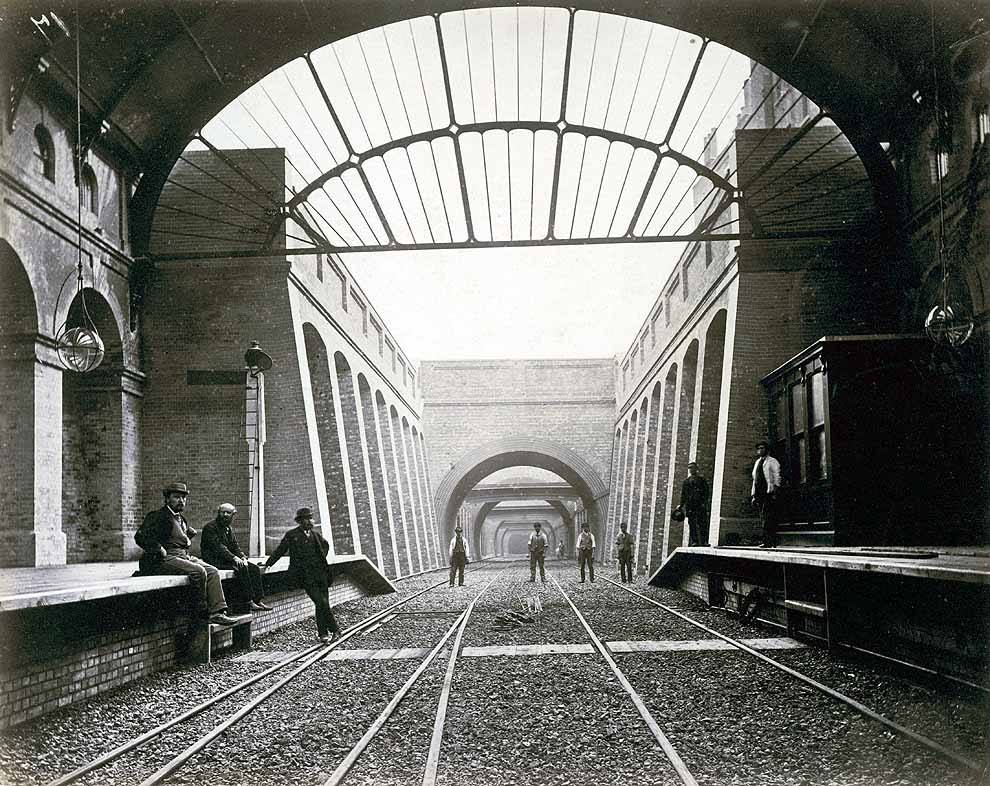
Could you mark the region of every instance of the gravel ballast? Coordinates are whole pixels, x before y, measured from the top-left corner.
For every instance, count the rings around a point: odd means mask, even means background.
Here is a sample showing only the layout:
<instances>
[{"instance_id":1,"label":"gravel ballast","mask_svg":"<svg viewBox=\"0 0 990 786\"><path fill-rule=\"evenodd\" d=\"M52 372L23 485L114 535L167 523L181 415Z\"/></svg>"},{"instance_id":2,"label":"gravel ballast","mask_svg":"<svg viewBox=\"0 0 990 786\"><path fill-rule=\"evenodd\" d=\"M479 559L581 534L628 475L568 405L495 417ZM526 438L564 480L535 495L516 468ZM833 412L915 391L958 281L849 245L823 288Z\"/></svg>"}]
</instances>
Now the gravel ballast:
<instances>
[{"instance_id":1,"label":"gravel ballast","mask_svg":"<svg viewBox=\"0 0 990 786\"><path fill-rule=\"evenodd\" d=\"M976 781L952 764L738 650L616 654L615 660L702 786L846 786L955 786ZM679 783L663 752L605 662L594 654L492 655L458 659L440 757L439 782L445 786L504 783L573 785ZM551 577L555 577L603 641L704 640L713 637L605 581L579 584L572 564L548 565L548 583L529 583L528 564L471 565L465 587L447 588L443 571L397 583L399 593L353 601L334 609L344 627L431 585L444 584L398 608L399 614L373 631L344 642L340 649L377 650L434 646L468 603L495 578L476 604L462 643L474 647L590 643L587 635ZM421 661L415 659L326 661L315 666L244 718L169 779L168 783L219 786L275 784L314 786L325 781ZM153 677L0 734L0 785L42 784L273 664L235 661L233 652L206 666L189 666ZM811 648L766 653L975 760L985 758L987 702L981 693L913 679L880 664ZM391 786L421 783L440 691L450 651L450 641L355 765L345 783ZM95 786L137 783L240 706L234 698L80 781ZM779 629L745 624L682 593L635 584L633 589L694 617L712 629L739 639L781 636ZM255 640L255 651L297 652L315 644L315 626L310 618ZM508 611L531 613L533 622L512 626L505 623ZM247 691L256 695L289 671L290 666Z\"/></svg>"}]
</instances>

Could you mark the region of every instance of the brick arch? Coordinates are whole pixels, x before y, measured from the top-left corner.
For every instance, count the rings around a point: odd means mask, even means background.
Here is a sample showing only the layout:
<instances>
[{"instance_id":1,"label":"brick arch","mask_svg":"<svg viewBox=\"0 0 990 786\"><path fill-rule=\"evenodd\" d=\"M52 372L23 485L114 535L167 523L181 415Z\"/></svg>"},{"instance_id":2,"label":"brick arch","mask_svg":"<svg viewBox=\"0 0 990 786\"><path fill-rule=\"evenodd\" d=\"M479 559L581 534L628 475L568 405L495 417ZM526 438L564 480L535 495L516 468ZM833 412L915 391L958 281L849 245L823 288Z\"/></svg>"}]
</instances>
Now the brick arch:
<instances>
[{"instance_id":1,"label":"brick arch","mask_svg":"<svg viewBox=\"0 0 990 786\"><path fill-rule=\"evenodd\" d=\"M346 445L358 539L354 553L364 553L372 562L379 563L375 523L372 516L372 508L370 492L364 462L364 442L359 415L356 392L351 367L345 355L337 350L333 356L342 420L342 426Z\"/></svg>"},{"instance_id":2,"label":"brick arch","mask_svg":"<svg viewBox=\"0 0 990 786\"><path fill-rule=\"evenodd\" d=\"M457 512L469 491L483 478L497 470L514 466L533 466L554 472L565 480L577 491L589 513L589 521L597 536L601 538L606 517L606 501L608 489L594 468L576 452L558 443L538 438L514 437L487 443L467 453L450 469L437 487L435 508L445 537L449 539Z\"/></svg>"},{"instance_id":3,"label":"brick arch","mask_svg":"<svg viewBox=\"0 0 990 786\"><path fill-rule=\"evenodd\" d=\"M15 336L33 335L39 332L38 313L35 293L23 262L11 245L0 238L0 342L0 356L4 357L13 349L9 342Z\"/></svg>"},{"instance_id":4,"label":"brick arch","mask_svg":"<svg viewBox=\"0 0 990 786\"><path fill-rule=\"evenodd\" d=\"M394 568L397 576L400 570L395 554L395 536L388 514L389 508L383 464L379 429L375 409L375 403L368 380L362 372L357 375L358 387L358 396L363 419L372 494L375 501L375 511L374 524L378 531L379 557L379 566L390 575Z\"/></svg>"},{"instance_id":5,"label":"brick arch","mask_svg":"<svg viewBox=\"0 0 990 786\"><path fill-rule=\"evenodd\" d=\"M111 305L97 290L86 288L72 299L67 312L67 327L81 327L91 322L104 343L105 356L100 366L85 375L65 370L62 375L62 487L61 528L66 537L68 563L94 562L103 559L123 559L125 555L124 536L121 529L126 507L124 463L128 462L123 449L126 439L124 400L121 387L123 360L121 333ZM127 511L136 518L137 512Z\"/></svg>"},{"instance_id":6,"label":"brick arch","mask_svg":"<svg viewBox=\"0 0 990 786\"><path fill-rule=\"evenodd\" d=\"M0 394L3 398L3 409L0 413L0 502L5 514L0 521L0 534L10 545L0 565L35 565L36 555L33 541L21 547L15 539L17 532L35 521L35 496L36 474L41 469L34 460L36 446L35 417L25 413L34 413L37 399L34 357L39 326L35 295L30 279L19 256L7 242L0 240L0 360L8 361L23 358L25 362L7 362L0 378Z\"/></svg>"},{"instance_id":7,"label":"brick arch","mask_svg":"<svg viewBox=\"0 0 990 786\"><path fill-rule=\"evenodd\" d=\"M307 321L302 327L316 424L316 432L321 465L315 469L323 474L326 493L326 510L330 522L323 522L323 533L331 542L335 553L353 553L353 535L350 523L350 507L346 492L346 483L340 445L339 428L335 412L334 393L332 381L335 376L331 371L327 347L317 328Z\"/></svg>"},{"instance_id":8,"label":"brick arch","mask_svg":"<svg viewBox=\"0 0 990 786\"><path fill-rule=\"evenodd\" d=\"M502 542L501 550L503 557L505 549L504 545L506 540L518 531L523 529L523 522L517 521L501 522L496 525L492 536L493 552L497 554L500 538ZM555 552L557 544L560 540L560 531L564 525L555 528L549 520L539 519L542 527L542 531L547 537L548 542L546 556L551 559ZM529 533L533 531L532 522L525 530L527 538Z\"/></svg>"}]
</instances>

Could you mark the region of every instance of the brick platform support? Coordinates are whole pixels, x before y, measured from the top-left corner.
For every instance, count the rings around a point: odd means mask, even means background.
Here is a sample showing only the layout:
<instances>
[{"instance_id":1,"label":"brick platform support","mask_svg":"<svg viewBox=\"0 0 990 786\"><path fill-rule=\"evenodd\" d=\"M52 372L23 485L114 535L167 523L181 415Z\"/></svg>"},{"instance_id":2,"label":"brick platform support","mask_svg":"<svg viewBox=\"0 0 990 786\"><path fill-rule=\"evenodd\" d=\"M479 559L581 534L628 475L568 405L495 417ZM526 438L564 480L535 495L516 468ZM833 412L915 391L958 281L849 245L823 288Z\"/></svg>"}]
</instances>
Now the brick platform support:
<instances>
[{"instance_id":1,"label":"brick platform support","mask_svg":"<svg viewBox=\"0 0 990 786\"><path fill-rule=\"evenodd\" d=\"M6 633L0 648L0 728L6 728L106 692L177 665L186 658L189 640L200 626L191 624L183 611L186 604L185 590L163 590L153 593L133 595L0 614L0 626ZM275 610L254 615L251 627L255 646L264 646L264 634L313 616L313 604L301 590L274 592L265 599ZM363 590L347 576L337 578L330 590L331 606L365 596ZM232 645L232 634L221 632L214 643L213 654Z\"/></svg>"}]
</instances>

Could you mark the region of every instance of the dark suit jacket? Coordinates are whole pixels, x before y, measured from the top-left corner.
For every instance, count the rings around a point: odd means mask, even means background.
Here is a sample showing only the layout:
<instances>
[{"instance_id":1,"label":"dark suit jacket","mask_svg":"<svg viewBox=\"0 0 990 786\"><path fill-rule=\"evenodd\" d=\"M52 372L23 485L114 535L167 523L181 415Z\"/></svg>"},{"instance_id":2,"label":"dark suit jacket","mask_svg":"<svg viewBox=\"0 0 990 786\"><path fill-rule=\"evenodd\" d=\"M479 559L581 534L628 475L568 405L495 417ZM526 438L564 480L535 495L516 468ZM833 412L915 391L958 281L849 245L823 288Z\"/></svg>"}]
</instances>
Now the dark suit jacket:
<instances>
[{"instance_id":1,"label":"dark suit jacket","mask_svg":"<svg viewBox=\"0 0 990 786\"><path fill-rule=\"evenodd\" d=\"M245 554L240 547L234 534L232 528L216 519L203 526L201 541L201 552L203 560L219 568L228 569L233 567L235 558L245 558Z\"/></svg>"},{"instance_id":2,"label":"dark suit jacket","mask_svg":"<svg viewBox=\"0 0 990 786\"><path fill-rule=\"evenodd\" d=\"M326 559L329 549L329 544L315 528L311 531L311 535L308 539L303 530L298 526L285 533L279 545L266 561L266 567L270 567L288 553L289 559L288 579L298 585L314 583L332 583L332 573Z\"/></svg>"},{"instance_id":3,"label":"dark suit jacket","mask_svg":"<svg viewBox=\"0 0 990 786\"><path fill-rule=\"evenodd\" d=\"M144 551L140 559L139 568L141 573L154 573L157 566L161 561L160 547L163 547L170 537L172 529L172 514L164 504L160 509L149 512L144 518L142 525L135 534L135 541ZM196 530L189 526L184 516L180 512L179 517L186 524L188 538L192 539L197 535Z\"/></svg>"}]
</instances>

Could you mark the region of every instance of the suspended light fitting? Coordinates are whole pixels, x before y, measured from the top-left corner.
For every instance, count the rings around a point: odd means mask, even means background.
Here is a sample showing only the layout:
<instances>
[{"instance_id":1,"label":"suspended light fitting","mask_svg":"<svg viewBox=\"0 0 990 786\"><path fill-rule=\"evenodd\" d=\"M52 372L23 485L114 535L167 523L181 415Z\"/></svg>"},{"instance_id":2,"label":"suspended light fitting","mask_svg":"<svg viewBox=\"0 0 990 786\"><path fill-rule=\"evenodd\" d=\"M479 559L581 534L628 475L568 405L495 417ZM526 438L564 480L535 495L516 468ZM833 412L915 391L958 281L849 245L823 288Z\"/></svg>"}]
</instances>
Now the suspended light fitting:
<instances>
[{"instance_id":1,"label":"suspended light fitting","mask_svg":"<svg viewBox=\"0 0 990 786\"><path fill-rule=\"evenodd\" d=\"M950 267L946 250L946 238L943 181L943 146L939 98L938 76L936 64L935 26L934 2L931 6L932 69L933 85L933 106L935 165L939 219L937 246L940 280L934 302L927 314L924 325L928 337L937 345L956 347L962 346L970 337L974 328L974 323L969 311L962 302L952 299L950 291Z\"/></svg>"},{"instance_id":2,"label":"suspended light fitting","mask_svg":"<svg viewBox=\"0 0 990 786\"><path fill-rule=\"evenodd\" d=\"M99 366L105 356L105 347L86 306L83 276L82 247L82 188L83 184L82 159L81 89L80 80L81 64L80 49L81 30L77 2L75 15L76 71L75 77L76 97L76 167L77 202L77 234L76 297L80 302L79 317L82 323L70 327L71 309L62 325L54 331L59 360L67 370L84 373L94 370ZM59 302L56 302L55 314L58 314Z\"/></svg>"}]
</instances>

